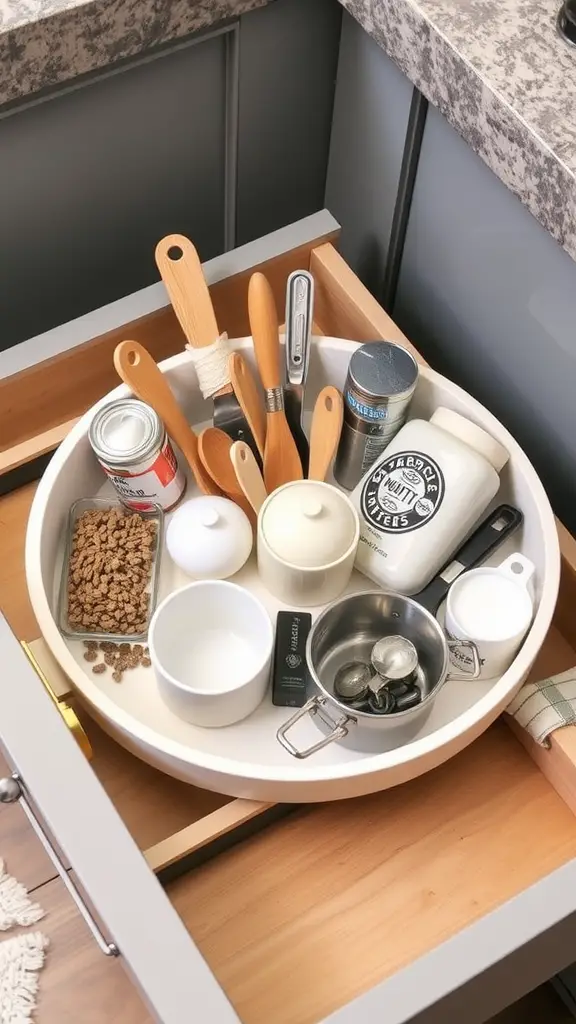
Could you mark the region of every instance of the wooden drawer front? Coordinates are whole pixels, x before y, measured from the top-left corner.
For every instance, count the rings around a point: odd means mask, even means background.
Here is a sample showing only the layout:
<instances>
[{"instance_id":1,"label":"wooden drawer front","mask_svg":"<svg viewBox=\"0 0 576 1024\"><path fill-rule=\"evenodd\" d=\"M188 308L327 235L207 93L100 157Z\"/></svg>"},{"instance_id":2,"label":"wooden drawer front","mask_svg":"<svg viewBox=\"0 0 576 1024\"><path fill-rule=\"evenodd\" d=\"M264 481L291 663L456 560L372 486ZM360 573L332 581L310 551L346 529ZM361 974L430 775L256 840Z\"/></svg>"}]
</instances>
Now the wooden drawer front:
<instances>
[{"instance_id":1,"label":"wooden drawer front","mask_svg":"<svg viewBox=\"0 0 576 1024\"><path fill-rule=\"evenodd\" d=\"M548 752L536 751L541 771L527 758L509 729L499 722L466 751L436 771L398 789L351 802L297 809L237 800L189 787L157 772L116 745L74 704L94 750L88 765L4 621L0 633L5 672L0 678L10 710L0 721L0 736L10 770L20 772L41 816L81 884L105 934L116 943L133 982L118 990L125 1020L141 1019L140 991L154 1019L180 1024L201 1001L210 1022L313 1024L335 1012L338 1024L365 1021L461 1021L461 1000L490 965L484 944L468 946L465 970L447 946L490 926L491 948L501 959L517 955L522 929L497 919L534 884L554 884L576 854L576 819L543 775L547 774L567 802L574 798L570 772L573 730L564 730ZM184 342L160 284L124 300L132 318L124 323L122 303L69 327L76 347L0 385L0 436L11 438L0 462L5 481L57 444L73 419L116 383L110 355L121 337L137 337L160 359L180 350ZM206 264L220 326L236 337L247 333L246 290L250 274L257 266L269 274L281 309L287 273L308 266L317 280L317 332L361 341L384 337L410 344L342 260L334 246L338 225L324 212ZM18 639L32 641L32 649L58 696L70 696L68 683L41 642L27 597L23 568L24 525L35 486L31 483L0 498L1 519L10 537L0 560L0 605ZM562 589L557 618L535 671L535 678L574 665L576 637L570 612L575 596L575 541L560 528L563 556ZM563 965L540 956L521 980L512 971L506 986L484 986L465 1018L480 1021ZM17 859L30 837L16 807L6 810L2 853ZM52 864L34 846L22 880L32 886L59 886ZM118 984L118 962L98 964L99 985ZM415 985L408 979L424 969L428 956L440 956L435 974ZM56 896L46 890L46 902L59 922ZM55 927L54 946L66 941ZM61 386L72 374L77 387ZM103 997L102 1022L110 1017ZM563 917L571 919L570 901Z\"/></svg>"}]
</instances>

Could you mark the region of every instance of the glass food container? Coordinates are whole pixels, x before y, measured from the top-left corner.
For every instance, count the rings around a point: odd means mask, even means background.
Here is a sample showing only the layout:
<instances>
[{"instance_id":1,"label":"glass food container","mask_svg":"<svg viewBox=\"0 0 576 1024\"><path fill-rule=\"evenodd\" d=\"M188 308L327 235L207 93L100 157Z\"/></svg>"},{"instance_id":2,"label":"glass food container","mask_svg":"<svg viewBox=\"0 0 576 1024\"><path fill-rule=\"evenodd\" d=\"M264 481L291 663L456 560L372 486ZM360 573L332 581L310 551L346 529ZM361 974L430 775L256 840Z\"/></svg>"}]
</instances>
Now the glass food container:
<instances>
[{"instance_id":1,"label":"glass food container","mask_svg":"<svg viewBox=\"0 0 576 1024\"><path fill-rule=\"evenodd\" d=\"M79 498L70 508L67 527L65 548L58 602L58 621L59 629L66 638L74 640L92 640L118 642L138 642L146 639L151 618L156 606L162 545L164 516L160 507L156 505L154 511L146 513L138 513L143 519L156 521L157 525L155 542L152 549L152 573L146 589L150 594L150 599L145 629L137 633L119 633L90 630L81 630L70 624L68 616L68 573L72 547L72 541L77 521L85 512L96 510L105 511L117 509L127 516L135 514L118 501L111 498Z\"/></svg>"}]
</instances>

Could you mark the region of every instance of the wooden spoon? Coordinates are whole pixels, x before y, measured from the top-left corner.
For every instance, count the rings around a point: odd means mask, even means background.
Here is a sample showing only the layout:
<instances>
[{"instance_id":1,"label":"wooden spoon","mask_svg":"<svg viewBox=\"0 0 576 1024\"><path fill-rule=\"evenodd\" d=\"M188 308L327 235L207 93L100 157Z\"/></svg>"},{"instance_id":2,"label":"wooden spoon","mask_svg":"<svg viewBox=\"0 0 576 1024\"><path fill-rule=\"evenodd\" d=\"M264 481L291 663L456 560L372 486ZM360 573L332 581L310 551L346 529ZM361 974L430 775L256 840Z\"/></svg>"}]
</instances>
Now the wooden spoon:
<instances>
[{"instance_id":1,"label":"wooden spoon","mask_svg":"<svg viewBox=\"0 0 576 1024\"><path fill-rule=\"evenodd\" d=\"M164 423L168 433L181 450L189 465L198 486L203 493L213 495L221 495L221 490L206 471L199 458L198 439L185 417L163 374L150 354L142 345L134 341L124 341L115 347L114 364L119 375L135 395L152 407Z\"/></svg>"},{"instance_id":2,"label":"wooden spoon","mask_svg":"<svg viewBox=\"0 0 576 1024\"><path fill-rule=\"evenodd\" d=\"M262 475L252 451L245 442L238 441L233 443L230 452L230 458L235 471L237 480L243 493L250 503L257 515L268 494L267 493Z\"/></svg>"},{"instance_id":3,"label":"wooden spoon","mask_svg":"<svg viewBox=\"0 0 576 1024\"><path fill-rule=\"evenodd\" d=\"M269 283L263 274L256 272L250 279L248 293L249 317L259 371L266 394L267 423L264 456L264 482L269 493L287 482L303 478L302 466L299 454L285 416L283 390L281 385L278 319L273 294Z\"/></svg>"},{"instance_id":4,"label":"wooden spoon","mask_svg":"<svg viewBox=\"0 0 576 1024\"><path fill-rule=\"evenodd\" d=\"M233 443L230 437L220 429L213 427L208 427L200 433L198 440L199 455L204 468L217 483L225 495L241 507L252 523L256 522L253 509L250 503L246 498L239 483L231 460L230 453Z\"/></svg>"},{"instance_id":5,"label":"wooden spoon","mask_svg":"<svg viewBox=\"0 0 576 1024\"><path fill-rule=\"evenodd\" d=\"M343 398L338 389L332 386L326 386L320 392L316 401L313 414L310 438L310 457L308 478L313 480L324 481L336 453L341 434L343 419Z\"/></svg>"},{"instance_id":6,"label":"wooden spoon","mask_svg":"<svg viewBox=\"0 0 576 1024\"><path fill-rule=\"evenodd\" d=\"M228 364L230 377L234 392L250 428L259 453L263 460L264 456L266 430L266 419L262 399L253 376L246 361L240 352L234 352L230 355Z\"/></svg>"}]
</instances>

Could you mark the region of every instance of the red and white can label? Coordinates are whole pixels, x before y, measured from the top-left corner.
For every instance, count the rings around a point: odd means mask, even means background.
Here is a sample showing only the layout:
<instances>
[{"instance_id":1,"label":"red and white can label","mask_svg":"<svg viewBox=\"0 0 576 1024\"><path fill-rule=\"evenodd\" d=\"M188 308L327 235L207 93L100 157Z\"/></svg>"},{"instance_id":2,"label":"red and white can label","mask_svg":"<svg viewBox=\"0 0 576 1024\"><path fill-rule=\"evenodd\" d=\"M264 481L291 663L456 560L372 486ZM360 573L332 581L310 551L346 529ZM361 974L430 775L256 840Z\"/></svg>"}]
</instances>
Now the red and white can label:
<instances>
[{"instance_id":1,"label":"red and white can label","mask_svg":"<svg viewBox=\"0 0 576 1024\"><path fill-rule=\"evenodd\" d=\"M177 504L183 494L186 484L185 476L178 466L177 460L169 439L166 437L160 450L155 454L137 464L128 468L110 467L100 460L102 466L115 488L123 504L134 511L143 512L151 511L155 505L167 511Z\"/></svg>"}]
</instances>

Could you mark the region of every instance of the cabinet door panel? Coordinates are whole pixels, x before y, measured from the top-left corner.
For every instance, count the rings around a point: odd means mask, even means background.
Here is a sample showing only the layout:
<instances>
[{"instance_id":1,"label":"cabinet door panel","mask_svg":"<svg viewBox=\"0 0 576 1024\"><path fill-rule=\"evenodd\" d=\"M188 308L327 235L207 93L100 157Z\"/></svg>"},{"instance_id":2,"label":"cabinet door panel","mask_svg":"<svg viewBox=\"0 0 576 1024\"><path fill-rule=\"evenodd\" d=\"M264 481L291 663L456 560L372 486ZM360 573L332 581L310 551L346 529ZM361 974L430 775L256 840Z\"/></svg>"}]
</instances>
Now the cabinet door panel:
<instances>
[{"instance_id":1,"label":"cabinet door panel","mask_svg":"<svg viewBox=\"0 0 576 1024\"><path fill-rule=\"evenodd\" d=\"M0 350L150 284L158 278L153 256L156 240L167 232L179 231L193 236L204 260L223 251L224 121L225 76L223 39L215 38L167 54L15 112L0 121L0 233L2 257Z\"/></svg>"},{"instance_id":2,"label":"cabinet door panel","mask_svg":"<svg viewBox=\"0 0 576 1024\"><path fill-rule=\"evenodd\" d=\"M376 296L380 294L397 191L412 92L411 84L376 43L348 14L343 19L325 204L342 225L341 250L346 260Z\"/></svg>"},{"instance_id":3,"label":"cabinet door panel","mask_svg":"<svg viewBox=\"0 0 576 1024\"><path fill-rule=\"evenodd\" d=\"M477 397L501 419L522 444L541 475L559 515L572 531L576 528L576 403L574 399L576 372L576 265L435 110L429 109L394 312L395 319L434 367L450 376Z\"/></svg>"},{"instance_id":4,"label":"cabinet door panel","mask_svg":"<svg viewBox=\"0 0 576 1024\"><path fill-rule=\"evenodd\" d=\"M281 0L241 18L240 51L237 244L242 244L323 208L342 9L335 0Z\"/></svg>"}]
</instances>

